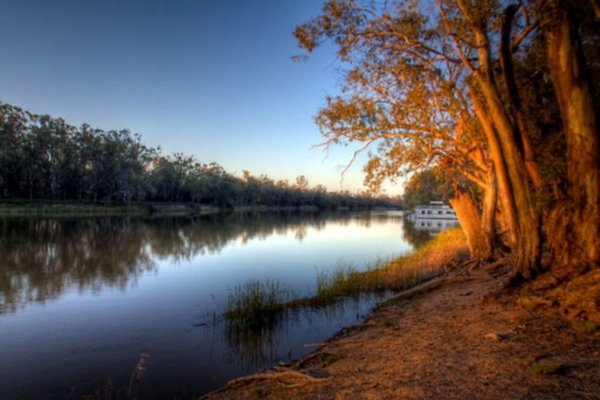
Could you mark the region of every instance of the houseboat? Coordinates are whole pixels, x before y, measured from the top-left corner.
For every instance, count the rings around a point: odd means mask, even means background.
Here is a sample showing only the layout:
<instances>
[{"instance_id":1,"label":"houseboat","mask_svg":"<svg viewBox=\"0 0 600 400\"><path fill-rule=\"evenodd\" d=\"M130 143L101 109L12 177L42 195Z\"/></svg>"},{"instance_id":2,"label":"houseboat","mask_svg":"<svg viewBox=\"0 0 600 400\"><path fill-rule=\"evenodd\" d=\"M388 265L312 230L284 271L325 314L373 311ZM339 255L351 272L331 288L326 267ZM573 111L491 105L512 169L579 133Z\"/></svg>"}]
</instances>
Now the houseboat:
<instances>
[{"instance_id":1,"label":"houseboat","mask_svg":"<svg viewBox=\"0 0 600 400\"><path fill-rule=\"evenodd\" d=\"M409 215L408 219L414 222L417 229L436 233L449 228L460 225L455 212L450 206L445 204L441 201L431 201L429 205L420 205L415 208L414 213Z\"/></svg>"},{"instance_id":2,"label":"houseboat","mask_svg":"<svg viewBox=\"0 0 600 400\"><path fill-rule=\"evenodd\" d=\"M419 205L415 208L415 212L414 214L416 219L422 218L427 219L434 219L453 220L458 221L456 214L450 206L445 204L441 201L431 201L429 205Z\"/></svg>"}]
</instances>

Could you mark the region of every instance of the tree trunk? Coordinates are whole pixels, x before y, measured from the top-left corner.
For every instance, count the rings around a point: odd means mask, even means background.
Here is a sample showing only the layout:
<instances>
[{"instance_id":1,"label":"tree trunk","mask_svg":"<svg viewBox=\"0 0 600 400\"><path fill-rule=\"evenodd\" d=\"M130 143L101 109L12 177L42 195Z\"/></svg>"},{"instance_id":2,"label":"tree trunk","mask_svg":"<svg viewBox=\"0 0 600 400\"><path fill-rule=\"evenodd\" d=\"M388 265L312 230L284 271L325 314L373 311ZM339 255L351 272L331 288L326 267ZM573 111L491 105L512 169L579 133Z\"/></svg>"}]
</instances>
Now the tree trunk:
<instances>
[{"instance_id":1,"label":"tree trunk","mask_svg":"<svg viewBox=\"0 0 600 400\"><path fill-rule=\"evenodd\" d=\"M498 253L497 245L496 222L497 200L497 186L495 173L494 169L490 167L486 177L487 185L484 189L484 193L482 215L482 234L490 249L490 253L488 257L489 260L495 259Z\"/></svg>"},{"instance_id":2,"label":"tree trunk","mask_svg":"<svg viewBox=\"0 0 600 400\"><path fill-rule=\"evenodd\" d=\"M512 57L512 42L511 37L512 27L515 15L518 9L518 5L512 4L505 9L501 38L500 49L500 59L504 81L506 88L507 98L511 119L517 134L521 141L520 145L524 155L525 167L535 187L539 188L544 185L544 181L536 161L532 143L524 122L524 118L517 84L515 78L514 67Z\"/></svg>"},{"instance_id":3,"label":"tree trunk","mask_svg":"<svg viewBox=\"0 0 600 400\"><path fill-rule=\"evenodd\" d=\"M492 259L493 251L492 244L489 237L487 237L479 210L478 210L472 197L469 193L457 187L455 198L450 200L450 203L456 213L462 228L466 235L471 259L475 260L480 264Z\"/></svg>"},{"instance_id":4,"label":"tree trunk","mask_svg":"<svg viewBox=\"0 0 600 400\"><path fill-rule=\"evenodd\" d=\"M508 181L499 179L499 184L502 196L512 196L514 209L505 211L516 213L517 221L508 221L511 231L516 233L516 243L511 243L511 252L513 256L513 280L528 280L533 278L539 273L541 265L541 233L540 218L534 207L521 141L517 127L511 120L500 95L492 69L492 64L489 41L485 32L475 29L475 35L478 49L479 69L475 72L474 76L484 98L498 140L500 145L500 151L492 151L491 155L495 166L504 165L508 174Z\"/></svg>"},{"instance_id":5,"label":"tree trunk","mask_svg":"<svg viewBox=\"0 0 600 400\"><path fill-rule=\"evenodd\" d=\"M567 279L582 273L591 267L600 265L600 144L597 115L591 88L591 80L586 69L586 65L570 2L555 0L542 3L542 11L547 18L544 25L546 36L549 67L560 109L567 145L566 151L568 188L567 198L558 204L551 215L548 233L552 259L552 271L559 280Z\"/></svg>"},{"instance_id":6,"label":"tree trunk","mask_svg":"<svg viewBox=\"0 0 600 400\"><path fill-rule=\"evenodd\" d=\"M516 248L518 241L518 219L516 206L505 160L503 156L499 138L494 128L489 120L482 104L474 88L470 85L470 91L473 102L473 107L476 115L481 124L486 137L494 167L490 172L495 173L500 191L500 200L501 208L503 213L508 236L507 245L511 248ZM496 193L499 190L495 189Z\"/></svg>"}]
</instances>

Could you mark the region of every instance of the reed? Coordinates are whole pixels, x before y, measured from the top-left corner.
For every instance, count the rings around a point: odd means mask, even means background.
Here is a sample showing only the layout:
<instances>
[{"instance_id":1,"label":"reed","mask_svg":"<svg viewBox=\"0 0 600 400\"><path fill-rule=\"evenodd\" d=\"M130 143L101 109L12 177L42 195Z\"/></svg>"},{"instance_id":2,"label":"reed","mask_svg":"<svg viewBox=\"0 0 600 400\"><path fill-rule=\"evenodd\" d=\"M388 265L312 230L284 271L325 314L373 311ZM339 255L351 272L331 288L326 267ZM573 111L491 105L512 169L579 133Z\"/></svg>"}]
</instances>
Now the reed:
<instances>
[{"instance_id":1,"label":"reed","mask_svg":"<svg viewBox=\"0 0 600 400\"><path fill-rule=\"evenodd\" d=\"M449 271L468 258L469 254L464 234L460 228L456 228L441 233L417 251L408 255L389 260L378 260L374 265L370 265L366 271L361 272L350 266L342 265L329 272L322 271L317 273L317 288L315 296L309 298L297 299L286 304L284 308L307 307L322 307L347 297L355 297L364 293L380 293L390 291L396 292L408 289Z\"/></svg>"},{"instance_id":2,"label":"reed","mask_svg":"<svg viewBox=\"0 0 600 400\"><path fill-rule=\"evenodd\" d=\"M417 251L408 255L390 260L379 260L362 272L351 265L342 264L330 271L318 271L316 279L316 293L313 297L296 298L290 286L281 285L278 281L265 281L251 280L244 284L236 286L229 296L228 309L224 316L235 328L255 331L276 324L276 319L281 312L290 309L307 307L320 308L350 297L357 297L362 294L371 293L395 292L405 290L448 272L468 258L469 254L465 235L459 227L441 233Z\"/></svg>"},{"instance_id":3,"label":"reed","mask_svg":"<svg viewBox=\"0 0 600 400\"><path fill-rule=\"evenodd\" d=\"M228 296L228 305L224 317L237 328L245 330L259 330L266 326L272 325L285 304L295 297L290 285L282 285L279 281L267 280L262 282L258 280L252 279L243 284L237 285L233 288Z\"/></svg>"}]
</instances>

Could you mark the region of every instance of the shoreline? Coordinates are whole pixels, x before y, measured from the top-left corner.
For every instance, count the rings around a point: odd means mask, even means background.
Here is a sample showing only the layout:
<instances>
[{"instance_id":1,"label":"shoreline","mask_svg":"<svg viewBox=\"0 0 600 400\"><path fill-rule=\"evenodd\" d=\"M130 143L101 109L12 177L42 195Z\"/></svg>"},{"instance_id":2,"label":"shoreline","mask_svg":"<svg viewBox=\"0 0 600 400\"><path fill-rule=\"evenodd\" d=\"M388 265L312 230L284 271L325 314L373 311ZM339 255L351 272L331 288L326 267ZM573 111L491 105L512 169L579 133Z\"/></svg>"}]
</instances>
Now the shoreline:
<instances>
[{"instance_id":1,"label":"shoreline","mask_svg":"<svg viewBox=\"0 0 600 400\"><path fill-rule=\"evenodd\" d=\"M241 206L230 208L221 208L209 205L201 204L175 203L159 203L155 202L107 205L81 202L62 201L26 200L5 200L0 200L0 217L55 216L154 216L194 216L234 212L304 212L337 211L401 211L400 209L384 208L375 208L371 209L363 208L340 207L333 209L322 209L316 206L307 205L301 206L266 206L262 205L250 206Z\"/></svg>"},{"instance_id":2,"label":"shoreline","mask_svg":"<svg viewBox=\"0 0 600 400\"><path fill-rule=\"evenodd\" d=\"M307 356L288 364L282 363L252 375L235 379L219 389L204 395L199 399L348 399L445 398L452 399L475 398L571 398L600 399L600 330L587 331L579 329L576 323L567 319L550 306L531 307L524 305L523 296L515 290L504 290L508 268L504 267L489 271L478 269L466 275L456 274L424 284L385 300L360 324L347 327L322 343L316 344L319 348Z\"/></svg>"}]
</instances>

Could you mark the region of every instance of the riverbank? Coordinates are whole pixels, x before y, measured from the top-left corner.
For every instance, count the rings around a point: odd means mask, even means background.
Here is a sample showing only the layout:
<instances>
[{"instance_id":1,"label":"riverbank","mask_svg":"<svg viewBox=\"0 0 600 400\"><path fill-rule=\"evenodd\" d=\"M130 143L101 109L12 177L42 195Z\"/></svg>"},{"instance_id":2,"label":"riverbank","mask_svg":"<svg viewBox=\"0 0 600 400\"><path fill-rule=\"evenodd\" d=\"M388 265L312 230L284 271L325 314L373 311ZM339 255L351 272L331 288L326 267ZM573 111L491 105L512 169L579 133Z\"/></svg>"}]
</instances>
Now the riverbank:
<instances>
[{"instance_id":1,"label":"riverbank","mask_svg":"<svg viewBox=\"0 0 600 400\"><path fill-rule=\"evenodd\" d=\"M147 215L162 216L194 216L234 211L247 212L313 212L322 211L319 207L308 205L296 207L292 206L243 206L231 208L221 208L208 205L191 203L164 203L154 202L107 205L83 202L82 203L66 201L22 200L6 200L0 200L0 217L27 216L139 216ZM336 211L369 211L362 208L353 209L349 207L338 207ZM378 207L372 211L389 211L393 209Z\"/></svg>"},{"instance_id":2,"label":"riverbank","mask_svg":"<svg viewBox=\"0 0 600 400\"><path fill-rule=\"evenodd\" d=\"M482 269L472 272L467 276L458 274L430 282L385 302L361 324L343 329L308 356L291 364L282 364L248 377L237 379L216 391L206 395L201 399L434 399L495 398L600 399L600 331L597 324L567 320L552 302L533 301L521 291L500 290L507 278L507 266L489 270Z\"/></svg>"},{"instance_id":3,"label":"riverbank","mask_svg":"<svg viewBox=\"0 0 600 400\"><path fill-rule=\"evenodd\" d=\"M172 203L137 203L108 205L83 202L57 201L49 201L37 200L33 201L23 200L2 200L0 203L0 216L51 216L55 217L68 216L132 216L155 215L174 215L179 216L205 214L222 212L220 208L204 205Z\"/></svg>"}]
</instances>

